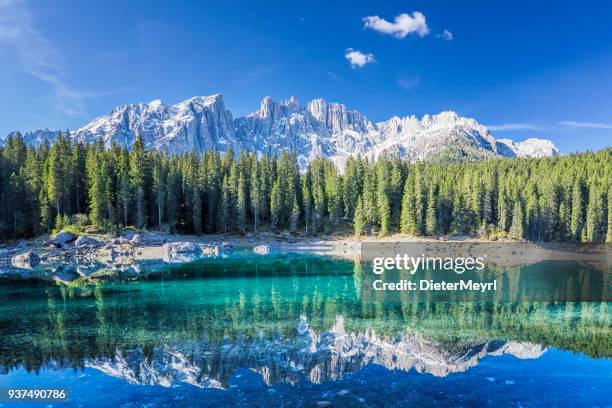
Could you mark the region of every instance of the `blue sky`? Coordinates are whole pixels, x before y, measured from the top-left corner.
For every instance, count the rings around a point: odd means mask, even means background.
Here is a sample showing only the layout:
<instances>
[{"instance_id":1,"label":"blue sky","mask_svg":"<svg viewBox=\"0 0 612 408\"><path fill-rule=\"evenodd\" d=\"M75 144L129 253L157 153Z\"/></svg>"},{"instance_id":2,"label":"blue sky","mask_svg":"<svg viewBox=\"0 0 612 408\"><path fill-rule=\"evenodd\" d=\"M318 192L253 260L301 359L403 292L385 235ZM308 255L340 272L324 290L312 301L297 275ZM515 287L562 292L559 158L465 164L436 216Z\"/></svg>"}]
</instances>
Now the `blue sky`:
<instances>
[{"instance_id":1,"label":"blue sky","mask_svg":"<svg viewBox=\"0 0 612 408\"><path fill-rule=\"evenodd\" d=\"M256 110L263 95L282 100L295 94L302 103L316 97L341 102L378 122L394 115L418 115L450 110L472 117L491 128L493 135L521 140L531 137L551 138L564 153L612 146L612 2L577 1L350 1L242 1L54 1L0 0L0 136L14 130L77 128L120 104L161 100L171 104L195 95L223 93L227 107L237 116Z\"/></svg>"}]
</instances>

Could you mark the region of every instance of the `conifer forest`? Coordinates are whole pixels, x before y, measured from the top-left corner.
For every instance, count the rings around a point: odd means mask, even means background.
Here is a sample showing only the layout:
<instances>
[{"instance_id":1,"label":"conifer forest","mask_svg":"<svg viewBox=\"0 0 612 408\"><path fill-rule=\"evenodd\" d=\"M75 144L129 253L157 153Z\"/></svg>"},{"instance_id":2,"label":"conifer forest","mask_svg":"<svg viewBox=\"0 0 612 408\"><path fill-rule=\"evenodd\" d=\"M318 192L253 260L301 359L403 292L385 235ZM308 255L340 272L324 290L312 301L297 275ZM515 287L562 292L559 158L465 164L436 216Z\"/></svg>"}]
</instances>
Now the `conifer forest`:
<instances>
[{"instance_id":1,"label":"conifer forest","mask_svg":"<svg viewBox=\"0 0 612 408\"><path fill-rule=\"evenodd\" d=\"M258 156L248 152L211 152L174 155L147 149L139 136L130 150L116 145L106 149L102 141L91 144L74 143L67 134L60 134L54 143L35 147L26 145L20 135L9 137L0 149L0 240L31 238L69 225L113 231L126 226L188 234L241 234L263 231L316 235L334 233L384 236L398 233L416 236L453 235L538 241L570 241L593 242L612 241L612 149L548 158L498 159L475 162L409 163L393 157L383 157L374 162L361 158L350 158L342 172L328 159L315 159L301 172L295 153L285 152L278 157Z\"/></svg>"}]
</instances>

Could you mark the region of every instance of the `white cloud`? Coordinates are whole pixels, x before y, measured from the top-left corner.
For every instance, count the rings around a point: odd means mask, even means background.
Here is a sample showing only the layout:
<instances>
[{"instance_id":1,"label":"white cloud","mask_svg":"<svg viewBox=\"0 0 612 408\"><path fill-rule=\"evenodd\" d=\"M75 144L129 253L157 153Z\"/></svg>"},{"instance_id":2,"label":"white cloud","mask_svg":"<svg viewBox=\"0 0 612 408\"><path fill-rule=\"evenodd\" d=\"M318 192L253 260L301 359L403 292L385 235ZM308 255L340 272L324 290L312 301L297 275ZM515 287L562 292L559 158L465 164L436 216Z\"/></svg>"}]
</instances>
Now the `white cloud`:
<instances>
[{"instance_id":1,"label":"white cloud","mask_svg":"<svg viewBox=\"0 0 612 408\"><path fill-rule=\"evenodd\" d=\"M368 16L363 18L365 28L369 28L382 33L398 38L404 38L410 34L414 33L422 37L423 37L429 33L429 29L427 25L425 16L421 13L416 11L411 14L403 13L394 18L394 22L390 22L376 15L372 16Z\"/></svg>"},{"instance_id":2,"label":"white cloud","mask_svg":"<svg viewBox=\"0 0 612 408\"><path fill-rule=\"evenodd\" d=\"M508 124L494 125L488 125L486 126L489 130L493 131L497 131L520 130L540 130L543 128L535 124L524 123L506 123Z\"/></svg>"},{"instance_id":3,"label":"white cloud","mask_svg":"<svg viewBox=\"0 0 612 408\"><path fill-rule=\"evenodd\" d=\"M397 85L406 90L411 90L416 87L419 83L421 78L417 77L413 77L415 78L411 78L405 79L407 78L401 78L397 80Z\"/></svg>"},{"instance_id":4,"label":"white cloud","mask_svg":"<svg viewBox=\"0 0 612 408\"><path fill-rule=\"evenodd\" d=\"M612 124L599 123L591 122L586 122L566 121L560 121L562 122L558 122L558 125L575 128L580 128L601 129L612 129Z\"/></svg>"},{"instance_id":5,"label":"white cloud","mask_svg":"<svg viewBox=\"0 0 612 408\"><path fill-rule=\"evenodd\" d=\"M439 38L441 38L447 41L451 41L455 38L454 37L451 31L447 30L444 30L444 31L436 36Z\"/></svg>"},{"instance_id":6,"label":"white cloud","mask_svg":"<svg viewBox=\"0 0 612 408\"><path fill-rule=\"evenodd\" d=\"M376 63L376 59L372 53L365 54L360 51L350 48L345 51L345 57L349 62L353 68L359 68L363 67L367 64Z\"/></svg>"},{"instance_id":7,"label":"white cloud","mask_svg":"<svg viewBox=\"0 0 612 408\"><path fill-rule=\"evenodd\" d=\"M66 75L61 53L36 29L31 13L21 0L0 0L0 44L4 44L15 52L20 66L25 72L50 86L53 91L57 108L68 115L78 116L84 113L86 99L113 94L126 91L126 89L98 92L76 89L68 85L65 79Z\"/></svg>"}]
</instances>

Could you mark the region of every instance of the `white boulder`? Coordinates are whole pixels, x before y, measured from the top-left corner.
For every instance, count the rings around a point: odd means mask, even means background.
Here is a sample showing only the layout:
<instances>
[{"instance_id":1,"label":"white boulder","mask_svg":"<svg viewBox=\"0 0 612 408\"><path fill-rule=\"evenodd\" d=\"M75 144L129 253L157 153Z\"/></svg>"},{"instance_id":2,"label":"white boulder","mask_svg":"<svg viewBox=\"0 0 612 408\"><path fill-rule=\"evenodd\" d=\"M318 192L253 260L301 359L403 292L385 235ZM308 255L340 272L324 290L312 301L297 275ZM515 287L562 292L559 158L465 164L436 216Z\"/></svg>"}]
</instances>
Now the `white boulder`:
<instances>
[{"instance_id":1,"label":"white boulder","mask_svg":"<svg viewBox=\"0 0 612 408\"><path fill-rule=\"evenodd\" d=\"M88 247L96 247L102 245L102 242L87 235L83 235L81 236L75 240L75 245L77 248Z\"/></svg>"},{"instance_id":2,"label":"white boulder","mask_svg":"<svg viewBox=\"0 0 612 408\"><path fill-rule=\"evenodd\" d=\"M40 264L40 259L38 255L31 251L16 255L11 258L11 265L16 268L25 269L32 269Z\"/></svg>"},{"instance_id":3,"label":"white boulder","mask_svg":"<svg viewBox=\"0 0 612 408\"><path fill-rule=\"evenodd\" d=\"M266 255L270 253L270 248L268 245L262 244L263 245L258 245L253 248L253 252L260 255Z\"/></svg>"}]
</instances>

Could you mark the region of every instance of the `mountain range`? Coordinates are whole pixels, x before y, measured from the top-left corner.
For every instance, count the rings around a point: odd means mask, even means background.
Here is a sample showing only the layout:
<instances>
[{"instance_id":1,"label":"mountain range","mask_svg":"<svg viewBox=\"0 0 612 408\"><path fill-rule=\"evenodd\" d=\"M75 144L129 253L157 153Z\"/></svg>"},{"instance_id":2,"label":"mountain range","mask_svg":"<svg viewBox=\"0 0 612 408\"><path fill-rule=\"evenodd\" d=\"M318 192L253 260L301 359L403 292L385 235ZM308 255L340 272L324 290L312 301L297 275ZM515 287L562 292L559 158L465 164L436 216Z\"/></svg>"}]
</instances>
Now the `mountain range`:
<instances>
[{"instance_id":1,"label":"mountain range","mask_svg":"<svg viewBox=\"0 0 612 408\"><path fill-rule=\"evenodd\" d=\"M170 153L201 152L214 149L224 151L231 147L236 153L245 150L265 154L277 154L283 150L296 150L301 168L305 167L310 160L317 157L330 158L341 168L349 156L359 155L373 159L383 155L396 154L411 161L445 159L482 159L498 157L537 157L558 155L559 151L550 140L533 138L518 143L508 139L496 139L485 126L470 118L462 117L450 110L435 115L392 117L385 121L375 123L359 112L348 109L344 104L328 102L323 99L315 99L302 106L295 97L282 101L275 101L265 96L256 112L236 118L226 109L222 94L208 96L197 96L170 106L158 100L152 102L117 106L108 114L97 118L84 126L70 132L72 139L88 143L100 138L110 147L113 142L130 147L138 134L142 135L147 148L159 149ZM25 142L36 145L55 138L56 132L47 129L24 133Z\"/></svg>"}]
</instances>

